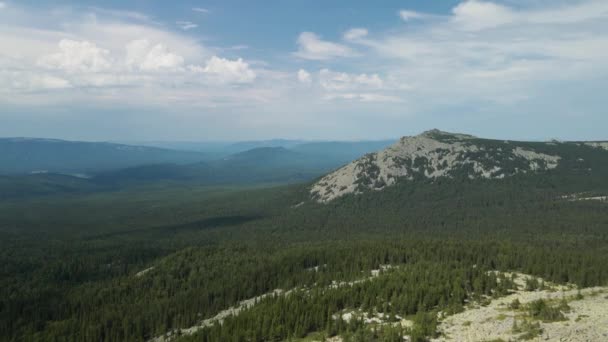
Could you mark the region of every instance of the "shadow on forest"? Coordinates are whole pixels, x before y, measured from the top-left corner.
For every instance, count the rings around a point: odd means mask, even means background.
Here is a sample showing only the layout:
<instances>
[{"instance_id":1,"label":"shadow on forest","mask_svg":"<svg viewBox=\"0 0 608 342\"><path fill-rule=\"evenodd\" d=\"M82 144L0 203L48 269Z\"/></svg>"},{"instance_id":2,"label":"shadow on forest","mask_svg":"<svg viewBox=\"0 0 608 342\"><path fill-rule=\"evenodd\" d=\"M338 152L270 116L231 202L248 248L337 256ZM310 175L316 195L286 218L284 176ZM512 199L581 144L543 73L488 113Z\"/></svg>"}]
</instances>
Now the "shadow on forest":
<instances>
[{"instance_id":1,"label":"shadow on forest","mask_svg":"<svg viewBox=\"0 0 608 342\"><path fill-rule=\"evenodd\" d=\"M91 240L128 235L143 234L164 234L171 233L175 234L188 231L194 231L240 225L246 223L257 220L262 218L262 216L233 215L229 216L222 216L212 217L197 221L175 225L169 225L157 227L142 228L102 234L89 237L87 240Z\"/></svg>"}]
</instances>

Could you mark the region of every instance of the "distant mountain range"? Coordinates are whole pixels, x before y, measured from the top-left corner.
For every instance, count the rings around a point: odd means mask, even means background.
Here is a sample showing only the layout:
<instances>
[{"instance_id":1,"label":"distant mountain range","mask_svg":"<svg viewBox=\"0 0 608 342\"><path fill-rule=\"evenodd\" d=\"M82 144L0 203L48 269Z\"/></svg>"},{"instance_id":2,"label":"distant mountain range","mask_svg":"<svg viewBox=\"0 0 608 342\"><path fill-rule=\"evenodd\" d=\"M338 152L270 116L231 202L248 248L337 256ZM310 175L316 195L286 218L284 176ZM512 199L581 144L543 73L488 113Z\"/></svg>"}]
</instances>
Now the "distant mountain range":
<instances>
[{"instance_id":1,"label":"distant mountain range","mask_svg":"<svg viewBox=\"0 0 608 342\"><path fill-rule=\"evenodd\" d=\"M231 142L201 142L159 141L126 141L121 143L132 145L154 147L177 150L202 152L207 156L209 160L223 158L238 153L247 151L253 149L265 147L282 147L294 151L330 157L334 157L347 162L352 160L366 153L373 152L388 146L396 141L395 139L360 141L315 141L280 139L272 139L270 140Z\"/></svg>"},{"instance_id":2,"label":"distant mountain range","mask_svg":"<svg viewBox=\"0 0 608 342\"><path fill-rule=\"evenodd\" d=\"M0 176L0 198L26 197L43 194L103 190L156 182L195 182L199 184L211 184L293 183L311 180L341 166L362 155L389 146L393 141L331 142L307 142L287 140L276 140L236 143L224 145L199 145L197 151L179 150L149 146L138 146L101 142L78 142L47 139L5 138L0 140Z\"/></svg>"},{"instance_id":3,"label":"distant mountain range","mask_svg":"<svg viewBox=\"0 0 608 342\"><path fill-rule=\"evenodd\" d=\"M393 140L348 142L307 142L299 140L288 140L280 139L260 141L250 141L229 143L225 142L143 142L139 145L133 145L104 142L87 142L32 138L0 138L0 175L37 173L92 174L113 170L156 164L175 164L180 165L207 162L215 163L219 161L238 158L238 154L252 150L251 158L262 152L262 148L282 148L291 152L300 153L299 157L280 150L266 150L266 155L273 154L273 158L294 158L337 167L367 153L381 149L393 143Z\"/></svg>"},{"instance_id":4,"label":"distant mountain range","mask_svg":"<svg viewBox=\"0 0 608 342\"><path fill-rule=\"evenodd\" d=\"M291 183L311 180L336 168L352 160L352 155L360 156L378 145L367 143L320 143L297 145L290 149L282 147L260 147L233 154L220 159L182 165L164 163L160 164L144 165L96 174L93 180L98 183L120 185L158 181L186 181L204 184L235 184L258 183Z\"/></svg>"},{"instance_id":5,"label":"distant mountain range","mask_svg":"<svg viewBox=\"0 0 608 342\"><path fill-rule=\"evenodd\" d=\"M206 158L202 152L180 151L154 147L135 146L102 142L82 142L51 139L21 138L0 138L0 174L44 173L85 174L108 170L130 167L143 164L166 163L184 164L197 162Z\"/></svg>"}]
</instances>

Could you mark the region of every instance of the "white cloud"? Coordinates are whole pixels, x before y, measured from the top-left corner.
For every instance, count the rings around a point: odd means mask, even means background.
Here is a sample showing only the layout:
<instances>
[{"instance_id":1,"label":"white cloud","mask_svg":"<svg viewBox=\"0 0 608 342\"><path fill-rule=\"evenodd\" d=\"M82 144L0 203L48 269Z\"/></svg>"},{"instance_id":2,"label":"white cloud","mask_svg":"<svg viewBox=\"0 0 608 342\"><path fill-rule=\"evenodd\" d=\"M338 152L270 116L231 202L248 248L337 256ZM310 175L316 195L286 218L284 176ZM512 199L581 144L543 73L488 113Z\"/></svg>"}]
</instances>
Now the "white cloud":
<instances>
[{"instance_id":1,"label":"white cloud","mask_svg":"<svg viewBox=\"0 0 608 342\"><path fill-rule=\"evenodd\" d=\"M439 106L461 106L465 103L488 103L502 105L508 104L513 105L522 101L531 101L532 95L542 91L547 85L562 82L569 84L597 79L598 75L608 76L608 2L589 0L568 5L523 7L514 8L496 3L477 1L465 1L454 7L451 15L442 17L437 16L431 21L422 22L415 30L391 31L378 35L373 39L366 39L361 45L369 48L365 56L370 56L369 65L381 66L385 88L403 90L396 93L405 100L412 98L417 100L407 102L426 111Z\"/></svg>"},{"instance_id":2,"label":"white cloud","mask_svg":"<svg viewBox=\"0 0 608 342\"><path fill-rule=\"evenodd\" d=\"M118 13L108 10L43 11L35 8L22 8L15 1L10 2L11 21L2 24L0 36L0 103L18 103L25 108L33 103L80 103L109 108L113 105L138 107L187 115L204 113L199 108L218 110L218 116L228 116L222 107L239 108L228 112L235 116L247 112L255 115L239 117L239 123L251 120L251 127L260 127L260 112L277 114L264 117L264 124L277 125L287 118L285 112L311 131L319 131L311 117L318 119L324 115L332 122L344 122L355 113L365 120L367 110L375 105L374 115L392 115L393 123L400 123L405 114L426 113L417 118L435 120L434 113L461 118L458 113L484 110L488 112L528 108L535 110L565 98L574 103L586 103L577 89L604 89L608 72L608 2L604 0L581 0L566 2L509 0L492 2L476 0L462 2L444 15L408 11L398 12L402 20L417 20L414 27L394 26L370 34L363 28L323 33L339 35L332 40L304 31L298 38L296 56L309 60L304 64L283 64L285 51L268 51L262 60L248 60L248 54L261 54L256 47L239 51L244 59L226 58L245 46L215 47L207 45L215 39L203 40L185 34L171 23L154 23L143 14ZM543 92L550 93L542 100L536 100ZM539 101L533 109L527 101ZM197 111L176 110L196 107Z\"/></svg>"},{"instance_id":3,"label":"white cloud","mask_svg":"<svg viewBox=\"0 0 608 342\"><path fill-rule=\"evenodd\" d=\"M29 84L29 87L33 89L40 89L38 88L47 89L63 89L70 88L71 86L70 82L64 79L58 77L47 75L34 75L28 80Z\"/></svg>"},{"instance_id":4,"label":"white cloud","mask_svg":"<svg viewBox=\"0 0 608 342\"><path fill-rule=\"evenodd\" d=\"M38 61L39 65L49 68L61 69L72 72L76 71L97 72L109 69L112 64L109 58L109 51L98 47L93 43L86 41L76 41L67 39L63 39L59 43L60 52L54 53L43 57Z\"/></svg>"},{"instance_id":5,"label":"white cloud","mask_svg":"<svg viewBox=\"0 0 608 342\"><path fill-rule=\"evenodd\" d=\"M22 71L0 71L0 93L10 91L35 92L45 90L58 90L71 88L72 86L68 80L59 77L46 74Z\"/></svg>"},{"instance_id":6,"label":"white cloud","mask_svg":"<svg viewBox=\"0 0 608 342\"><path fill-rule=\"evenodd\" d=\"M463 29L471 31L475 31L494 28L504 25L549 24L573 24L593 20L604 20L608 19L608 2L601 0L593 0L580 2L565 6L558 6L548 9L522 10L516 10L506 6L492 2L476 0L468 0L456 6L453 10L453 14L452 21Z\"/></svg>"},{"instance_id":7,"label":"white cloud","mask_svg":"<svg viewBox=\"0 0 608 342\"><path fill-rule=\"evenodd\" d=\"M331 93L324 96L323 99L328 101L337 100L359 101L362 102L395 102L395 103L404 101L401 98L394 96L372 93Z\"/></svg>"},{"instance_id":8,"label":"white cloud","mask_svg":"<svg viewBox=\"0 0 608 342\"><path fill-rule=\"evenodd\" d=\"M192 22L188 21L177 21L176 24L179 28L185 31L193 29L198 27L198 25Z\"/></svg>"},{"instance_id":9,"label":"white cloud","mask_svg":"<svg viewBox=\"0 0 608 342\"><path fill-rule=\"evenodd\" d=\"M400 12L399 10L399 15L403 21L409 21L417 19L421 19L427 17L427 15L423 13L409 10L401 10Z\"/></svg>"},{"instance_id":10,"label":"white cloud","mask_svg":"<svg viewBox=\"0 0 608 342\"><path fill-rule=\"evenodd\" d=\"M191 71L203 73L209 75L221 83L252 83L256 78L256 73L250 69L249 64L245 62L240 58L236 60L231 60L214 56L206 62L206 67L194 66L189 66Z\"/></svg>"},{"instance_id":11,"label":"white cloud","mask_svg":"<svg viewBox=\"0 0 608 342\"><path fill-rule=\"evenodd\" d=\"M453 10L453 21L457 24L461 25L464 29L471 30L479 30L496 27L505 24L514 22L517 18L516 13L506 6L489 2L474 0L468 0L456 6Z\"/></svg>"},{"instance_id":12,"label":"white cloud","mask_svg":"<svg viewBox=\"0 0 608 342\"><path fill-rule=\"evenodd\" d=\"M135 40L127 44L126 49L126 65L131 68L137 68L145 71L174 70L181 68L184 63L184 58L181 56L171 52L165 46L160 43L152 46L148 40L143 39L141 40Z\"/></svg>"},{"instance_id":13,"label":"white cloud","mask_svg":"<svg viewBox=\"0 0 608 342\"><path fill-rule=\"evenodd\" d=\"M116 10L102 8L96 7L89 7L96 15L100 15L112 17L116 18L129 19L147 22L151 20L149 16L139 12L134 11Z\"/></svg>"},{"instance_id":14,"label":"white cloud","mask_svg":"<svg viewBox=\"0 0 608 342\"><path fill-rule=\"evenodd\" d=\"M302 32L299 36L297 41L299 48L295 55L300 58L312 60L326 60L341 57L350 57L355 55L354 51L349 47L344 45L323 40L318 36L311 32Z\"/></svg>"},{"instance_id":15,"label":"white cloud","mask_svg":"<svg viewBox=\"0 0 608 342\"><path fill-rule=\"evenodd\" d=\"M6 4L4 2L0 2L0 10L6 8Z\"/></svg>"},{"instance_id":16,"label":"white cloud","mask_svg":"<svg viewBox=\"0 0 608 342\"><path fill-rule=\"evenodd\" d=\"M194 7L196 8L192 8L192 11L206 14L211 12L208 9L199 7Z\"/></svg>"},{"instance_id":17,"label":"white cloud","mask_svg":"<svg viewBox=\"0 0 608 342\"><path fill-rule=\"evenodd\" d=\"M244 50L249 49L249 46L244 44L237 44L239 45L234 45L227 48L225 49L230 50Z\"/></svg>"},{"instance_id":18,"label":"white cloud","mask_svg":"<svg viewBox=\"0 0 608 342\"><path fill-rule=\"evenodd\" d=\"M608 19L608 2L604 0L592 0L590 1L585 1L572 5L560 7L553 9L533 11L524 15L525 19L533 23L546 24L554 24L558 23L565 24L570 24L593 20L603 20Z\"/></svg>"},{"instance_id":19,"label":"white cloud","mask_svg":"<svg viewBox=\"0 0 608 342\"><path fill-rule=\"evenodd\" d=\"M309 84L312 82L311 74L305 70L304 69L300 69L297 73L297 75L298 81L302 83Z\"/></svg>"},{"instance_id":20,"label":"white cloud","mask_svg":"<svg viewBox=\"0 0 608 342\"><path fill-rule=\"evenodd\" d=\"M15 12L20 16L0 28L0 102L23 106L52 104L59 106L63 103L110 106L119 105L155 107L171 104L201 108L247 106L275 101L286 91L285 82L292 75L276 70L270 70L264 61L256 61L253 66L242 58L234 59L222 58L221 52L231 49L203 45L199 39L182 34L157 23L140 19L144 17L107 10L86 8L82 10L77 9L45 11L34 8L16 7ZM28 26L33 22L44 22L40 27ZM233 50L247 48L243 45L234 47ZM238 83L239 91L233 89Z\"/></svg>"},{"instance_id":21,"label":"white cloud","mask_svg":"<svg viewBox=\"0 0 608 342\"><path fill-rule=\"evenodd\" d=\"M368 30L364 28L352 28L350 29L344 33L344 39L347 40L351 41L360 39L366 37L368 34Z\"/></svg>"},{"instance_id":22,"label":"white cloud","mask_svg":"<svg viewBox=\"0 0 608 342\"><path fill-rule=\"evenodd\" d=\"M342 72L335 72L328 69L321 69L319 72L319 83L324 90L338 91L362 88L366 88L379 89L383 87L383 82L378 74L350 74Z\"/></svg>"},{"instance_id":23,"label":"white cloud","mask_svg":"<svg viewBox=\"0 0 608 342\"><path fill-rule=\"evenodd\" d=\"M154 23L144 24L139 24L128 21L107 20L98 17L94 19L87 18L66 24L69 34L76 35L80 37L86 37L88 41L93 41L111 51L122 51L126 45L135 40L146 40L155 44L161 44L175 54L181 56L187 61L194 61L209 57L214 54L213 49L202 44L199 39L176 32Z\"/></svg>"}]
</instances>

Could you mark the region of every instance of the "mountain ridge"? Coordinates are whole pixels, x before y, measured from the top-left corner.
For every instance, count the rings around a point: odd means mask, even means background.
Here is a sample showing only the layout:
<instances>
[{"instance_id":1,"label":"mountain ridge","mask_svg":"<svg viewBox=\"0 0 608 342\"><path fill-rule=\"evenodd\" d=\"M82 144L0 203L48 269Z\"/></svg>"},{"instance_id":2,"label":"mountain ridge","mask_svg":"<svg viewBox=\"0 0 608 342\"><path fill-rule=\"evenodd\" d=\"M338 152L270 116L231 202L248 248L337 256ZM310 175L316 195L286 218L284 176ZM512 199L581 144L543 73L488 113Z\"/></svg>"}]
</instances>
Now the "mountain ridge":
<instances>
[{"instance_id":1,"label":"mountain ridge","mask_svg":"<svg viewBox=\"0 0 608 342\"><path fill-rule=\"evenodd\" d=\"M158 147L137 146L103 142L94 142L72 141L57 139L12 137L13 138L0 138L0 174L19 174L36 172L63 173L92 173L105 170L117 169L155 163L171 163L184 164L197 162L204 159L204 154L197 152L172 150Z\"/></svg>"},{"instance_id":2,"label":"mountain ridge","mask_svg":"<svg viewBox=\"0 0 608 342\"><path fill-rule=\"evenodd\" d=\"M560 146L568 146L575 149L588 148L608 150L608 144L601 142L531 142L504 140L483 139L468 134L454 133L433 129L414 136L403 136L399 141L385 149L375 153L370 153L332 172L315 182L310 189L311 198L318 203L326 203L348 194L360 194L369 190L378 191L404 180L411 181L419 179L428 179L465 177L471 179L501 179L520 174L530 174L550 171L558 168L563 158L558 151Z\"/></svg>"}]
</instances>

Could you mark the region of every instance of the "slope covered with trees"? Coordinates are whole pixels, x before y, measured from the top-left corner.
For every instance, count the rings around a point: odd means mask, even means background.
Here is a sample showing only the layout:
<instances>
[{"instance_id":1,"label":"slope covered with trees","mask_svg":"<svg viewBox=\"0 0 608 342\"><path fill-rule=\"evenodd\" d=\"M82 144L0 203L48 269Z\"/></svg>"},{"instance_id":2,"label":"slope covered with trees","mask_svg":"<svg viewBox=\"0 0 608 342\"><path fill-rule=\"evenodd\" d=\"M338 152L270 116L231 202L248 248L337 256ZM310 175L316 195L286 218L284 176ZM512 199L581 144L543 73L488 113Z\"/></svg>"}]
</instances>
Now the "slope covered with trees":
<instances>
[{"instance_id":1,"label":"slope covered with trees","mask_svg":"<svg viewBox=\"0 0 608 342\"><path fill-rule=\"evenodd\" d=\"M582 286L608 285L608 203L601 199L608 194L608 152L588 146L561 145L559 166L546 172L516 175L502 179L472 179L465 176L399 182L381 191L371 190L319 204L310 197L310 184L273 187L251 187L155 186L112 192L0 202L0 340L145 341L172 332L177 339L203 341L279 341L305 337L311 333L362 341L377 340L397 341L404 333L419 341L436 335L437 312L456 313L468 302L508 293L511 282L490 271L519 271L559 283L573 283ZM280 290L284 292L258 299L258 303L223 321L181 336L179 331L195 326L242 301ZM391 323L404 316L415 322L412 327L366 324L363 316L346 321L341 315L347 312L383 313Z\"/></svg>"}]
</instances>

